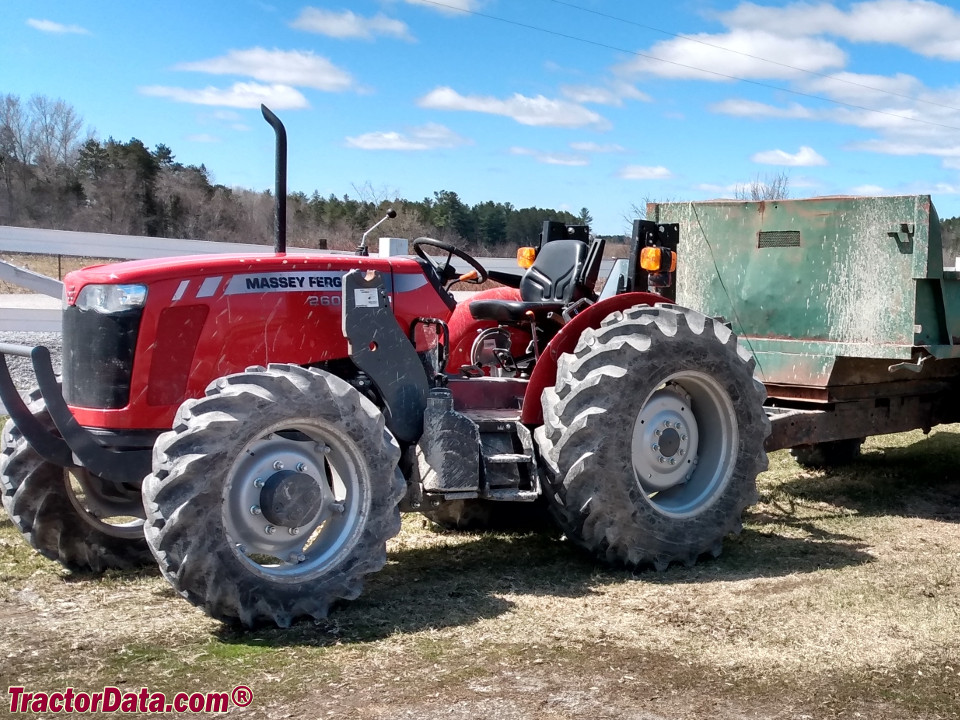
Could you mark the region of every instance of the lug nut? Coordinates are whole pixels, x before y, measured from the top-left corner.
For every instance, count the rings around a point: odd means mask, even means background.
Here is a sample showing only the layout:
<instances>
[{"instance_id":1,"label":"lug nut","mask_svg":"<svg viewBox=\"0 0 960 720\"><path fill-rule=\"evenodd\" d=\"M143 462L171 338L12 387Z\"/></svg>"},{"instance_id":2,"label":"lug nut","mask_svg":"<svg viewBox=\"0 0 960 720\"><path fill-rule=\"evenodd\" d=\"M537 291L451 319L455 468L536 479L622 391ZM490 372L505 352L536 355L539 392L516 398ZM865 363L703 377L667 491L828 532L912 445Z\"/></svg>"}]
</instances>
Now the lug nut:
<instances>
[{"instance_id":1,"label":"lug nut","mask_svg":"<svg viewBox=\"0 0 960 720\"><path fill-rule=\"evenodd\" d=\"M296 468L297 472L303 473L306 469L306 465L305 464L301 462L296 465Z\"/></svg>"},{"instance_id":2,"label":"lug nut","mask_svg":"<svg viewBox=\"0 0 960 720\"><path fill-rule=\"evenodd\" d=\"M299 532L300 532L298 527L290 527L288 531L290 535L294 536L299 534Z\"/></svg>"},{"instance_id":3,"label":"lug nut","mask_svg":"<svg viewBox=\"0 0 960 720\"><path fill-rule=\"evenodd\" d=\"M270 535L274 534L276 530L275 526L271 525L266 525L264 529L264 532L269 535Z\"/></svg>"},{"instance_id":4,"label":"lug nut","mask_svg":"<svg viewBox=\"0 0 960 720\"><path fill-rule=\"evenodd\" d=\"M263 480L264 479L259 477L254 480L253 484L255 488L261 488L265 485L265 481Z\"/></svg>"},{"instance_id":5,"label":"lug nut","mask_svg":"<svg viewBox=\"0 0 960 720\"><path fill-rule=\"evenodd\" d=\"M682 430L682 425L680 422L676 422L678 423L675 423L675 429L679 431Z\"/></svg>"},{"instance_id":6,"label":"lug nut","mask_svg":"<svg viewBox=\"0 0 960 720\"><path fill-rule=\"evenodd\" d=\"M655 435L659 437L662 433L660 429L656 429L655 431Z\"/></svg>"},{"instance_id":7,"label":"lug nut","mask_svg":"<svg viewBox=\"0 0 960 720\"><path fill-rule=\"evenodd\" d=\"M684 434L685 435L681 435L681 440L683 441L687 441L688 437L688 436Z\"/></svg>"},{"instance_id":8,"label":"lug nut","mask_svg":"<svg viewBox=\"0 0 960 720\"><path fill-rule=\"evenodd\" d=\"M660 456L658 460L660 464L666 463L665 462L665 458L662 456Z\"/></svg>"},{"instance_id":9,"label":"lug nut","mask_svg":"<svg viewBox=\"0 0 960 720\"><path fill-rule=\"evenodd\" d=\"M671 426L671 424L669 420L665 420L662 425L666 428L670 428Z\"/></svg>"},{"instance_id":10,"label":"lug nut","mask_svg":"<svg viewBox=\"0 0 960 720\"><path fill-rule=\"evenodd\" d=\"M685 449L681 448L680 448L678 452L680 456L686 455L685 454Z\"/></svg>"},{"instance_id":11,"label":"lug nut","mask_svg":"<svg viewBox=\"0 0 960 720\"><path fill-rule=\"evenodd\" d=\"M250 513L254 515L261 515L262 512L260 506L256 505L252 505L250 509Z\"/></svg>"},{"instance_id":12,"label":"lug nut","mask_svg":"<svg viewBox=\"0 0 960 720\"><path fill-rule=\"evenodd\" d=\"M661 447L657 444L653 444L652 446L652 450L655 452L659 452L660 448Z\"/></svg>"},{"instance_id":13,"label":"lug nut","mask_svg":"<svg viewBox=\"0 0 960 720\"><path fill-rule=\"evenodd\" d=\"M273 463L273 468L276 470L282 470L284 467L283 461L278 460Z\"/></svg>"},{"instance_id":14,"label":"lug nut","mask_svg":"<svg viewBox=\"0 0 960 720\"><path fill-rule=\"evenodd\" d=\"M676 460L673 458L671 458L669 459L669 463L672 467L673 466L676 464Z\"/></svg>"}]
</instances>

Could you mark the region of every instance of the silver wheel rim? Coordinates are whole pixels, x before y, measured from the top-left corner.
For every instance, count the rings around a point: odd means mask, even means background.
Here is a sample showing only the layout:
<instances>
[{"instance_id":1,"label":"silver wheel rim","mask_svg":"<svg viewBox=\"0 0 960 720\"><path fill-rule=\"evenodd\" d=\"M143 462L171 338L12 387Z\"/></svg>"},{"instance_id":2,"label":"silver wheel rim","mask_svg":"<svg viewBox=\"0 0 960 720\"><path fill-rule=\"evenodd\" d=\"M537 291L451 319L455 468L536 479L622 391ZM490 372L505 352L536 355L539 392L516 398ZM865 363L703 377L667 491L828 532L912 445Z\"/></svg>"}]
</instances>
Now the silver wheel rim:
<instances>
[{"instance_id":1,"label":"silver wheel rim","mask_svg":"<svg viewBox=\"0 0 960 720\"><path fill-rule=\"evenodd\" d=\"M709 375L693 371L674 374L645 399L634 423L632 441L632 463L638 485L652 506L660 513L673 517L689 517L702 513L722 494L730 479L736 460L736 450L739 441L735 410L731 399L722 385Z\"/></svg>"},{"instance_id":2,"label":"silver wheel rim","mask_svg":"<svg viewBox=\"0 0 960 720\"><path fill-rule=\"evenodd\" d=\"M63 479L68 497L81 519L95 529L109 536L130 540L138 540L143 538L143 505L138 493L128 496L118 489L117 495L109 493L110 485L103 481L92 477L82 468L77 469L63 468Z\"/></svg>"},{"instance_id":3,"label":"silver wheel rim","mask_svg":"<svg viewBox=\"0 0 960 720\"><path fill-rule=\"evenodd\" d=\"M302 419L272 426L246 445L231 469L223 489L222 516L227 538L234 552L255 574L277 581L301 582L319 575L336 566L358 541L368 514L370 501L369 482L362 470L364 464L354 445L345 440L340 432L309 419ZM322 500L321 509L297 527L271 523L264 517L261 507L261 489L272 474L285 469L293 469L312 478L320 489Z\"/></svg>"}]
</instances>

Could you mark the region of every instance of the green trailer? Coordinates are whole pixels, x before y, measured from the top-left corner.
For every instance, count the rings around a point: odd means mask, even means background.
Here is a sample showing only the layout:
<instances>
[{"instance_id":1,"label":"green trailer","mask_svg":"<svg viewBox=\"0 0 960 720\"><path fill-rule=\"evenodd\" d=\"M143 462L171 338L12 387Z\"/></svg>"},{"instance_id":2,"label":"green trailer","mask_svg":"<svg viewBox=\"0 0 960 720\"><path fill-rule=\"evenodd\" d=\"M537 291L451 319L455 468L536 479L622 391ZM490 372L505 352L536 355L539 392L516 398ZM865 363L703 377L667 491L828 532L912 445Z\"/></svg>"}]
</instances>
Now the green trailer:
<instances>
[{"instance_id":1,"label":"green trailer","mask_svg":"<svg viewBox=\"0 0 960 720\"><path fill-rule=\"evenodd\" d=\"M957 396L960 376L960 273L949 258L945 267L938 216L928 195L887 197L834 197L756 202L726 200L648 205L648 219L663 224L678 223L680 242L676 283L678 304L724 318L752 352L768 394L768 411L773 427L766 449L796 448L797 456L814 464L830 464L854 457L864 437L960 421L960 403Z\"/></svg>"}]
</instances>

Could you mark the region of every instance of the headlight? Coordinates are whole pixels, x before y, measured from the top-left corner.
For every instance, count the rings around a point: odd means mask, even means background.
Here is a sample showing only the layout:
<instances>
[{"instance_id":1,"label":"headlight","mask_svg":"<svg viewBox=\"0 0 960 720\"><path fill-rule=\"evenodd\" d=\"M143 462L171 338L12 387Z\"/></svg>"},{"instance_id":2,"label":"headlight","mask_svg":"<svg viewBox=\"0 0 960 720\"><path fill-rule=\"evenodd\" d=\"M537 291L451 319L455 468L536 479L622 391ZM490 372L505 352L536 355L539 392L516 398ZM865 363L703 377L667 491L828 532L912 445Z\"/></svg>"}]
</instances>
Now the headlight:
<instances>
[{"instance_id":1,"label":"headlight","mask_svg":"<svg viewBox=\"0 0 960 720\"><path fill-rule=\"evenodd\" d=\"M80 292L77 298L76 305L80 310L92 310L105 314L118 313L140 307L144 304L147 292L147 287L143 285L86 285Z\"/></svg>"}]
</instances>

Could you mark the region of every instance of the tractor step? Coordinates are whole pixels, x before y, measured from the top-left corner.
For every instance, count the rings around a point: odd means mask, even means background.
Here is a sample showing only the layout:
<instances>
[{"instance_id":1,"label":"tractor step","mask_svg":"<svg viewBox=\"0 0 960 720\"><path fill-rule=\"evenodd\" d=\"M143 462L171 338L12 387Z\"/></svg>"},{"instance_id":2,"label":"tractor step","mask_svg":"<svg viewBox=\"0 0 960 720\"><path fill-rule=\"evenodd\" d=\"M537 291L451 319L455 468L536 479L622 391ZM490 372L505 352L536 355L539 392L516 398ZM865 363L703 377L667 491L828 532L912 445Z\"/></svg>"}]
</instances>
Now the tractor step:
<instances>
[{"instance_id":1,"label":"tractor step","mask_svg":"<svg viewBox=\"0 0 960 720\"><path fill-rule=\"evenodd\" d=\"M500 453L491 455L484 455L484 460L486 463L499 464L524 463L533 463L534 461L531 455L520 453Z\"/></svg>"}]
</instances>

